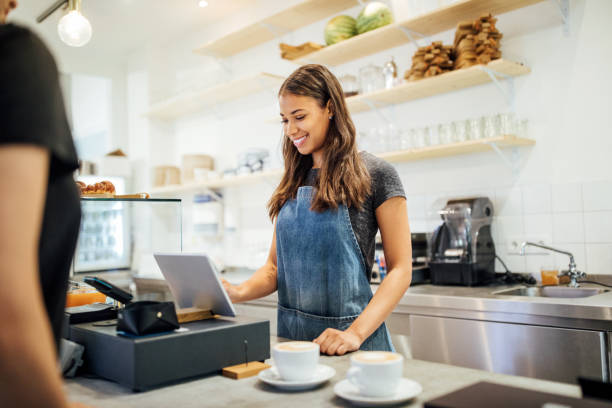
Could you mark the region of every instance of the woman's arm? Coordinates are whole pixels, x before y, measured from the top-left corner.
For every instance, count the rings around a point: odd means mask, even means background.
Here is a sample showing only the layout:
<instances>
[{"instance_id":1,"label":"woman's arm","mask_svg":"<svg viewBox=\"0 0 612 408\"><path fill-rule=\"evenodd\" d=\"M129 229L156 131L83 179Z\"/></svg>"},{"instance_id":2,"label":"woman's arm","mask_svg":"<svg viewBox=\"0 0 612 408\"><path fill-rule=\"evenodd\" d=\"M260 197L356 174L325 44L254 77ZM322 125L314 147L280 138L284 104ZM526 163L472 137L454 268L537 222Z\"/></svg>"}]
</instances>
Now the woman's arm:
<instances>
[{"instance_id":1,"label":"woman's arm","mask_svg":"<svg viewBox=\"0 0 612 408\"><path fill-rule=\"evenodd\" d=\"M342 355L347 352L357 350L360 346L385 320L391 313L410 285L412 274L412 257L411 238L408 220L406 201L403 197L395 197L386 201L376 209L376 216L381 234L385 258L388 268L388 273L368 305L361 314L345 332L328 328L314 341L320 344L321 352L332 355Z\"/></svg>"},{"instance_id":2,"label":"woman's arm","mask_svg":"<svg viewBox=\"0 0 612 408\"><path fill-rule=\"evenodd\" d=\"M276 247L276 224L275 222L272 241L267 261L264 265L260 268L246 281L239 285L232 285L223 278L222 282L230 298L233 303L239 303L267 296L277 290L277 270Z\"/></svg>"},{"instance_id":3,"label":"woman's arm","mask_svg":"<svg viewBox=\"0 0 612 408\"><path fill-rule=\"evenodd\" d=\"M38 252L48 176L49 155L47 150L39 147L22 145L5 145L0 148L0 359L0 401L7 406L32 407L63 407L67 405L63 393L52 332L44 307L42 290L40 285Z\"/></svg>"}]
</instances>

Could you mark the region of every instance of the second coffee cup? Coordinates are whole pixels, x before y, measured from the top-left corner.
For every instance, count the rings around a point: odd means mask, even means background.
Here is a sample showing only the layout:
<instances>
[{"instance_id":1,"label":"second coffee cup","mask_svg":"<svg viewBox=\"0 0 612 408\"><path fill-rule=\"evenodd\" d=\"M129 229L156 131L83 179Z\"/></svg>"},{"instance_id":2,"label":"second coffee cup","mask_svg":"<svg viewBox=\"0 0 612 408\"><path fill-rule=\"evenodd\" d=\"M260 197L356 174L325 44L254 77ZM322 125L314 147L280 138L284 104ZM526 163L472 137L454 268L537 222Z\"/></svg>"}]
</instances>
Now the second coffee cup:
<instances>
[{"instance_id":1,"label":"second coffee cup","mask_svg":"<svg viewBox=\"0 0 612 408\"><path fill-rule=\"evenodd\" d=\"M283 380L288 381L303 381L312 379L315 373L319 357L319 345L315 343L302 341L280 343L275 345L272 350L272 356L278 373Z\"/></svg>"},{"instance_id":2,"label":"second coffee cup","mask_svg":"<svg viewBox=\"0 0 612 408\"><path fill-rule=\"evenodd\" d=\"M369 352L358 352L351 357L351 367L347 373L347 377L350 382L358 388L360 395L371 397L387 397L395 393L403 372L403 356L399 353L371 351Z\"/></svg>"}]
</instances>

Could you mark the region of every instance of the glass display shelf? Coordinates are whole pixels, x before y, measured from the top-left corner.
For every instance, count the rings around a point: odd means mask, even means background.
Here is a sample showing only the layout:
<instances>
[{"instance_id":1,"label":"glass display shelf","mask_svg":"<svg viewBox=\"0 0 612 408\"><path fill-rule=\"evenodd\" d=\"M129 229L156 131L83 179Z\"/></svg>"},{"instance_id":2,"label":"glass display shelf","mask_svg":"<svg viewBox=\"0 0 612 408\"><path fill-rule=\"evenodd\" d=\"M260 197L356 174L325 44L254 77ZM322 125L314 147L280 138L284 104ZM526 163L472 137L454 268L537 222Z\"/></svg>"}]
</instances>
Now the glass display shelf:
<instances>
[{"instance_id":1,"label":"glass display shelf","mask_svg":"<svg viewBox=\"0 0 612 408\"><path fill-rule=\"evenodd\" d=\"M182 199L105 198L101 197L81 197L82 216L79 236L73 262L73 274L119 271L129 271L132 276L147 276L162 277L153 256L157 252L182 252Z\"/></svg>"}]
</instances>

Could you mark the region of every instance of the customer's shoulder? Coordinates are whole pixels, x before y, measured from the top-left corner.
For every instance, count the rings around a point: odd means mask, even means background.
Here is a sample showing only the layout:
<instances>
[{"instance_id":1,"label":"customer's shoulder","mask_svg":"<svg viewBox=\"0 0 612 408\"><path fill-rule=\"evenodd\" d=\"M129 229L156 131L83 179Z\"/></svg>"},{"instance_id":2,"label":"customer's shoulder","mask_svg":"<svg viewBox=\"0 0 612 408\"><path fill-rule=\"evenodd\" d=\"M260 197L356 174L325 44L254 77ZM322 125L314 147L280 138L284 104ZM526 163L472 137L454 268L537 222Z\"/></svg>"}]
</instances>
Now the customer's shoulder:
<instances>
[{"instance_id":1,"label":"customer's shoulder","mask_svg":"<svg viewBox=\"0 0 612 408\"><path fill-rule=\"evenodd\" d=\"M37 60L33 62L44 62L39 60L42 58L47 59L50 55L49 51L41 39L33 32L28 28L12 24L0 25L0 53L4 62L13 62L20 59L25 59L31 62L33 58Z\"/></svg>"}]
</instances>

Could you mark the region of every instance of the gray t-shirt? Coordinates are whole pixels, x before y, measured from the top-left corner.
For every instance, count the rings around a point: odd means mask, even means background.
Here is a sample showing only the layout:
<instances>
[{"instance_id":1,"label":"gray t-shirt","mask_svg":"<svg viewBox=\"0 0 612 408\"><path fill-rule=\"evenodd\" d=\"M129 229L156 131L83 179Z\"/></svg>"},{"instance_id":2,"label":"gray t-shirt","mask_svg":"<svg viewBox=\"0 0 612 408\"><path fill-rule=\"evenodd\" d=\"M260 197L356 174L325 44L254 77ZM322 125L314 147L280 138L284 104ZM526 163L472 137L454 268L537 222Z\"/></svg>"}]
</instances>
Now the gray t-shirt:
<instances>
[{"instance_id":1,"label":"gray t-shirt","mask_svg":"<svg viewBox=\"0 0 612 408\"><path fill-rule=\"evenodd\" d=\"M390 198L398 196L405 198L405 193L399 176L395 168L385 161L367 152L361 151L361 156L364 161L371 178L371 193L367 197L360 211L350 206L349 213L352 227L355 234L365 262L368 280L370 280L374 260L375 244L375 237L378 230L378 225L375 212L378 207ZM314 186L319 173L319 169L311 169L309 174L305 183L306 186Z\"/></svg>"}]
</instances>

